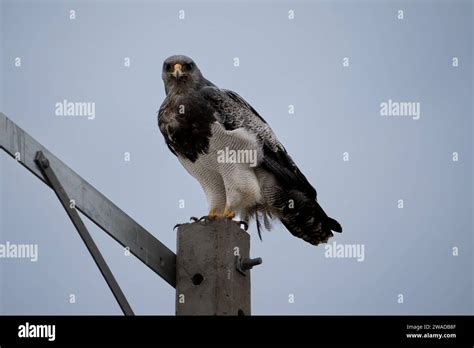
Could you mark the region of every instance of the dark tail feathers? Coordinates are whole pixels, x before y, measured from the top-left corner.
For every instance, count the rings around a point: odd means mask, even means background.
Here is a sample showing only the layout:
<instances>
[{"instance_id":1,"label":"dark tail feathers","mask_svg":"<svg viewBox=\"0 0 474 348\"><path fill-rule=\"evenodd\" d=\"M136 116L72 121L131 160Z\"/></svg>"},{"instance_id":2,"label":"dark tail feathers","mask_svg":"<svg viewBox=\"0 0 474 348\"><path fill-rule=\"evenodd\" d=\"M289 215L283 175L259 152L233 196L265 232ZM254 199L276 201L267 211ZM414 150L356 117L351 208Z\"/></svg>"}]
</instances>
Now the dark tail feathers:
<instances>
[{"instance_id":1,"label":"dark tail feathers","mask_svg":"<svg viewBox=\"0 0 474 348\"><path fill-rule=\"evenodd\" d=\"M340 233L342 229L341 225L335 219L329 218L317 201L308 199L305 194L300 191L292 190L288 194L288 201L292 201L294 205L284 205L280 210L280 219L284 226L295 236L304 240L309 243L316 245L327 242L328 239L333 236L332 231Z\"/></svg>"},{"instance_id":2,"label":"dark tail feathers","mask_svg":"<svg viewBox=\"0 0 474 348\"><path fill-rule=\"evenodd\" d=\"M339 222L332 218L328 217L325 223L329 229L335 232L341 233L342 231L342 227L339 223Z\"/></svg>"}]
</instances>

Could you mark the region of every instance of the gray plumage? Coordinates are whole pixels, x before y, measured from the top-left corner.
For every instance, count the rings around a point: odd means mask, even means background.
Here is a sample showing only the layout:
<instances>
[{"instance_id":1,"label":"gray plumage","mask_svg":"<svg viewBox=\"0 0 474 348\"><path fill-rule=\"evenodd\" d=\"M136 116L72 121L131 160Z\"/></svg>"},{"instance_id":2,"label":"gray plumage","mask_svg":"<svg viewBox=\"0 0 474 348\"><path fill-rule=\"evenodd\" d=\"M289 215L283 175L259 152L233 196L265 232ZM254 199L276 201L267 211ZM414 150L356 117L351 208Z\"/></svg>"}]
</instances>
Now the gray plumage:
<instances>
[{"instance_id":1,"label":"gray plumage","mask_svg":"<svg viewBox=\"0 0 474 348\"><path fill-rule=\"evenodd\" d=\"M278 218L292 234L314 245L325 242L333 235L331 231L341 232L342 228L337 221L328 217L316 200L316 191L297 167L266 121L261 117L255 109L236 93L228 90L220 89L203 77L197 66L188 56L172 56L165 60L162 75L165 86L166 97L158 113L158 124L168 146L188 172L200 182L207 197L210 216L232 218L236 212L244 222L256 218L259 235L262 223L269 230L272 218ZM255 161L242 162L222 157L226 150L235 154L247 154L247 160L255 153Z\"/></svg>"}]
</instances>

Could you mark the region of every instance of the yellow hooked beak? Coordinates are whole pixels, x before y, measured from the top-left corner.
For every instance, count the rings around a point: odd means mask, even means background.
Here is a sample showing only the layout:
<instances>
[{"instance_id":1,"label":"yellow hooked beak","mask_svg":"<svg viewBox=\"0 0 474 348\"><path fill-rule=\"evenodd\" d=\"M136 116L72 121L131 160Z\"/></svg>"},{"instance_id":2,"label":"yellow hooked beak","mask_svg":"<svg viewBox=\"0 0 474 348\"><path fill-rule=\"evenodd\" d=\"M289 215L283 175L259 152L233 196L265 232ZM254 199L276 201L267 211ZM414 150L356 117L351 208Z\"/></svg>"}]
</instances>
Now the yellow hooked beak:
<instances>
[{"instance_id":1,"label":"yellow hooked beak","mask_svg":"<svg viewBox=\"0 0 474 348\"><path fill-rule=\"evenodd\" d=\"M182 70L182 65L180 64L175 64L174 66L174 70L172 74L176 79L178 79L183 75Z\"/></svg>"}]
</instances>

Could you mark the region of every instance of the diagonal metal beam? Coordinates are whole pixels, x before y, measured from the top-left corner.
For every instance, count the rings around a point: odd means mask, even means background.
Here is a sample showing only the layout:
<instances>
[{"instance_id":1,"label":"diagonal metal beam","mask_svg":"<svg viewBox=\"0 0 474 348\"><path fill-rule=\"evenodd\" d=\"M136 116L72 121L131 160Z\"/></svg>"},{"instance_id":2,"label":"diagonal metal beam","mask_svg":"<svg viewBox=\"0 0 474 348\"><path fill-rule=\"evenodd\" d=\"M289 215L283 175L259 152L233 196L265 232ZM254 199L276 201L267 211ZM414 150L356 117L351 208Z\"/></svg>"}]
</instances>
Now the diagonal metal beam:
<instances>
[{"instance_id":1,"label":"diagonal metal beam","mask_svg":"<svg viewBox=\"0 0 474 348\"><path fill-rule=\"evenodd\" d=\"M133 311L124 294L121 289L102 255L75 208L70 207L70 199L64 189L64 188L57 178L47 159L41 151L39 151L36 156L35 161L40 168L43 174L47 179L50 185L56 194L61 204L77 230L99 269L106 281L118 303L125 315L130 316L134 315Z\"/></svg>"},{"instance_id":2,"label":"diagonal metal beam","mask_svg":"<svg viewBox=\"0 0 474 348\"><path fill-rule=\"evenodd\" d=\"M41 151L47 157L59 180L62 184L68 196L75 201L76 208L123 246L129 248L131 252L172 286L176 287L176 255L168 248L86 181L71 169L5 115L0 112L0 148L15 158L18 153L20 157L19 162L48 186L50 185L35 162L36 152Z\"/></svg>"}]
</instances>

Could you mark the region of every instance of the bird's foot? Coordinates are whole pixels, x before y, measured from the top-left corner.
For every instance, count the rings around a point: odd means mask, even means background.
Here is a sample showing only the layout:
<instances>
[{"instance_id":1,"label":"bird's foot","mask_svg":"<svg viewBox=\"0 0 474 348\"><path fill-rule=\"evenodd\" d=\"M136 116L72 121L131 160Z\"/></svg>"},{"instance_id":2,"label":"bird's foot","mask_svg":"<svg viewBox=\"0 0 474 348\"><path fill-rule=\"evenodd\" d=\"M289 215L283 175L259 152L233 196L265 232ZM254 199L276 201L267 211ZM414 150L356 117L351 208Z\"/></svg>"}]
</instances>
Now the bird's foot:
<instances>
[{"instance_id":1,"label":"bird's foot","mask_svg":"<svg viewBox=\"0 0 474 348\"><path fill-rule=\"evenodd\" d=\"M192 216L190 217L190 221L194 222L198 222L200 219L196 217Z\"/></svg>"},{"instance_id":2,"label":"bird's foot","mask_svg":"<svg viewBox=\"0 0 474 348\"><path fill-rule=\"evenodd\" d=\"M248 229L248 223L245 221L233 221L235 222L240 226L238 227L243 228L246 232Z\"/></svg>"},{"instance_id":3,"label":"bird's foot","mask_svg":"<svg viewBox=\"0 0 474 348\"><path fill-rule=\"evenodd\" d=\"M190 219L191 222L198 222L205 221L205 222L213 220L217 217L215 216L217 215L211 214L203 216L199 218L198 218L194 216L191 216ZM173 227L173 231L174 230L182 225L184 225L184 223L178 223Z\"/></svg>"},{"instance_id":4,"label":"bird's foot","mask_svg":"<svg viewBox=\"0 0 474 348\"><path fill-rule=\"evenodd\" d=\"M177 224L173 227L173 231L174 230L182 225L183 225L183 223L179 223Z\"/></svg>"},{"instance_id":5,"label":"bird's foot","mask_svg":"<svg viewBox=\"0 0 474 348\"><path fill-rule=\"evenodd\" d=\"M206 215L199 218L192 216L189 221L196 222L206 222L213 221L217 219L226 219L231 220L236 223L242 228L246 231L248 230L248 223L245 221L234 221L233 219L237 215L226 206L223 212L219 213L215 210L213 209ZM176 224L175 228L180 226L182 224Z\"/></svg>"},{"instance_id":6,"label":"bird's foot","mask_svg":"<svg viewBox=\"0 0 474 348\"><path fill-rule=\"evenodd\" d=\"M199 222L203 221L205 222L212 221L220 217L222 217L222 214L218 214L215 210L212 209L208 214L199 218L195 217L194 216L189 219L194 222Z\"/></svg>"},{"instance_id":7,"label":"bird's foot","mask_svg":"<svg viewBox=\"0 0 474 348\"><path fill-rule=\"evenodd\" d=\"M229 207L226 205L224 210L223 215L224 218L232 220L236 215L235 212L231 211Z\"/></svg>"},{"instance_id":8,"label":"bird's foot","mask_svg":"<svg viewBox=\"0 0 474 348\"><path fill-rule=\"evenodd\" d=\"M246 232L248 229L248 223L245 221L236 221L232 220L234 219L236 215L235 212L231 211L231 209L226 205L223 213L223 217L227 219L231 220L239 225L239 227L244 229Z\"/></svg>"},{"instance_id":9,"label":"bird's foot","mask_svg":"<svg viewBox=\"0 0 474 348\"><path fill-rule=\"evenodd\" d=\"M195 222L202 222L200 221L206 222L211 221L216 219L216 217L212 215L206 215L199 218L199 219L194 217L191 219Z\"/></svg>"}]
</instances>

